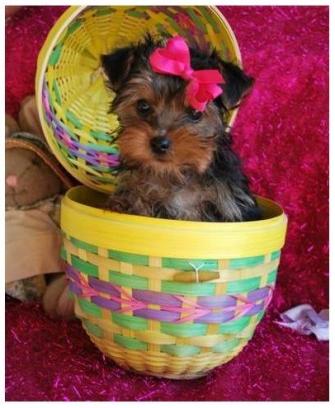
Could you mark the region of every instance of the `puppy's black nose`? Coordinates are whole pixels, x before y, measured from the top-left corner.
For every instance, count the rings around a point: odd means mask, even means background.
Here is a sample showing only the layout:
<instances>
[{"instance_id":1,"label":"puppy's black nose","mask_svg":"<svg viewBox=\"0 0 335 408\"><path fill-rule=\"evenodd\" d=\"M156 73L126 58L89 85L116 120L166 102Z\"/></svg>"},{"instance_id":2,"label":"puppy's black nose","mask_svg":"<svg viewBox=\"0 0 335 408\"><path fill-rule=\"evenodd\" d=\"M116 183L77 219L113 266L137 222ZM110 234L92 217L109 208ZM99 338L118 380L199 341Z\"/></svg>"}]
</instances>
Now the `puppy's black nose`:
<instances>
[{"instance_id":1,"label":"puppy's black nose","mask_svg":"<svg viewBox=\"0 0 335 408\"><path fill-rule=\"evenodd\" d=\"M154 152L158 154L162 154L166 153L169 149L171 145L171 142L169 138L165 136L159 136L151 139L150 143L153 151Z\"/></svg>"}]
</instances>

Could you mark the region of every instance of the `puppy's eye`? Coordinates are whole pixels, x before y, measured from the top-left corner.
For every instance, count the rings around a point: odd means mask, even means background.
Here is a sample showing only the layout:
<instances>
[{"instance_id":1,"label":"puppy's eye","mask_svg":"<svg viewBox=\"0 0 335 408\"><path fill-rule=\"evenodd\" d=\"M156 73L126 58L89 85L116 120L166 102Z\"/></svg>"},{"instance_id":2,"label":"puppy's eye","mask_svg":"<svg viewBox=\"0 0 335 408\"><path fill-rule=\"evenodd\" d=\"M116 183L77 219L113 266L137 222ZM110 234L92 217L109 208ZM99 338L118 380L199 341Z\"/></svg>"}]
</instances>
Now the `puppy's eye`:
<instances>
[{"instance_id":1,"label":"puppy's eye","mask_svg":"<svg viewBox=\"0 0 335 408\"><path fill-rule=\"evenodd\" d=\"M151 107L149 103L145 100L143 99L139 99L137 103L137 111L141 116L145 116L151 112Z\"/></svg>"},{"instance_id":2,"label":"puppy's eye","mask_svg":"<svg viewBox=\"0 0 335 408\"><path fill-rule=\"evenodd\" d=\"M188 111L188 118L193 122L197 122L201 120L202 116L202 112L198 111L192 109Z\"/></svg>"}]
</instances>

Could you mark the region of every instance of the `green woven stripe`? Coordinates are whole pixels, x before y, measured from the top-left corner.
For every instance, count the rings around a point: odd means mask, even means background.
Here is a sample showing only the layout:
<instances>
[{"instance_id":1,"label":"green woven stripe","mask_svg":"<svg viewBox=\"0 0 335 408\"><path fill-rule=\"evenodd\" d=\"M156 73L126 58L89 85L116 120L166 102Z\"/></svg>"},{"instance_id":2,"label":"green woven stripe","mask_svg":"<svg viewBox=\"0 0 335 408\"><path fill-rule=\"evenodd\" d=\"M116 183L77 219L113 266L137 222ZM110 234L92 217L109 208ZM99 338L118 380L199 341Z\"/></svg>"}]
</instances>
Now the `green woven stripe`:
<instances>
[{"instance_id":1,"label":"green woven stripe","mask_svg":"<svg viewBox=\"0 0 335 408\"><path fill-rule=\"evenodd\" d=\"M231 259L229 262L229 266L227 266L231 269L236 269L250 267L256 266L261 264L264 263L265 257L263 256L255 256L253 257L247 257L243 258Z\"/></svg>"},{"instance_id":2,"label":"green woven stripe","mask_svg":"<svg viewBox=\"0 0 335 408\"><path fill-rule=\"evenodd\" d=\"M218 26L217 22L207 10L207 7L203 6L200 6L199 8L201 12L205 17L213 29L213 30L215 33L219 33L220 32L220 28Z\"/></svg>"},{"instance_id":3,"label":"green woven stripe","mask_svg":"<svg viewBox=\"0 0 335 408\"><path fill-rule=\"evenodd\" d=\"M80 248L92 253L97 254L98 254L98 247L94 245L92 245L78 239L71 237L70 240L73 244L75 247Z\"/></svg>"},{"instance_id":4,"label":"green woven stripe","mask_svg":"<svg viewBox=\"0 0 335 408\"><path fill-rule=\"evenodd\" d=\"M191 264L195 266L196 268L201 266L202 271L203 270L207 270L218 269L218 261L216 260L200 260L198 259L194 260L190 259L170 258L162 258L162 266L166 268L178 269L183 270L194 270L194 267L191 266Z\"/></svg>"},{"instance_id":5,"label":"green woven stripe","mask_svg":"<svg viewBox=\"0 0 335 408\"><path fill-rule=\"evenodd\" d=\"M271 283L275 282L277 274L277 269L276 269L272 271L271 271L268 276L267 280L267 284L271 284Z\"/></svg>"},{"instance_id":6,"label":"green woven stripe","mask_svg":"<svg viewBox=\"0 0 335 408\"><path fill-rule=\"evenodd\" d=\"M86 145L88 147L86 148L97 150L95 151L101 152L115 154L119 153L119 150L114 146L99 145L99 144L90 143Z\"/></svg>"},{"instance_id":7,"label":"green woven stripe","mask_svg":"<svg viewBox=\"0 0 335 408\"><path fill-rule=\"evenodd\" d=\"M276 251L271 254L271 261L279 258L281 253L280 249L279 251Z\"/></svg>"},{"instance_id":8,"label":"green woven stripe","mask_svg":"<svg viewBox=\"0 0 335 408\"><path fill-rule=\"evenodd\" d=\"M226 334L224 333L231 334L238 333L248 326L250 322L251 318L252 317L246 316L241 318L240 318L231 322L221 323L219 326L219 331L217 331L221 334Z\"/></svg>"},{"instance_id":9,"label":"green woven stripe","mask_svg":"<svg viewBox=\"0 0 335 408\"><path fill-rule=\"evenodd\" d=\"M188 296L211 296L215 295L215 291L216 285L215 283L185 283L170 281L162 281L161 287L161 291L165 293L174 294L180 294Z\"/></svg>"},{"instance_id":10,"label":"green woven stripe","mask_svg":"<svg viewBox=\"0 0 335 408\"><path fill-rule=\"evenodd\" d=\"M81 272L94 277L98 277L99 275L98 267L95 265L85 261L74 255L71 255L71 265L75 268L80 270Z\"/></svg>"},{"instance_id":11,"label":"green woven stripe","mask_svg":"<svg viewBox=\"0 0 335 408\"><path fill-rule=\"evenodd\" d=\"M157 25L156 23L156 28L161 35L164 36L166 33L165 27L160 23L158 23Z\"/></svg>"},{"instance_id":12,"label":"green woven stripe","mask_svg":"<svg viewBox=\"0 0 335 408\"><path fill-rule=\"evenodd\" d=\"M232 350L240 344L240 340L238 339L231 339L215 345L212 350L213 352L222 353L228 352Z\"/></svg>"},{"instance_id":13,"label":"green woven stripe","mask_svg":"<svg viewBox=\"0 0 335 408\"><path fill-rule=\"evenodd\" d=\"M161 322L161 332L172 335L178 337L189 337L206 335L207 331L207 324L197 323L189 324L191 323L184 323L176 324L178 323Z\"/></svg>"},{"instance_id":14,"label":"green woven stripe","mask_svg":"<svg viewBox=\"0 0 335 408\"><path fill-rule=\"evenodd\" d=\"M227 292L228 294L244 292L248 292L259 288L260 282L260 277L254 277L256 278L252 278L241 280L229 282L227 284Z\"/></svg>"},{"instance_id":15,"label":"green woven stripe","mask_svg":"<svg viewBox=\"0 0 335 408\"><path fill-rule=\"evenodd\" d=\"M73 124L76 128L81 129L83 125L82 124L75 114L68 110L66 112L66 117L69 122Z\"/></svg>"},{"instance_id":16,"label":"green woven stripe","mask_svg":"<svg viewBox=\"0 0 335 408\"><path fill-rule=\"evenodd\" d=\"M53 83L52 87L55 94L56 100L56 102L60 105L62 102L60 90L58 84L56 80L54 80Z\"/></svg>"},{"instance_id":17,"label":"green woven stripe","mask_svg":"<svg viewBox=\"0 0 335 408\"><path fill-rule=\"evenodd\" d=\"M79 19L75 21L68 26L67 33L68 35L71 34L77 30L82 24L82 20L79 20Z\"/></svg>"},{"instance_id":18,"label":"green woven stripe","mask_svg":"<svg viewBox=\"0 0 335 408\"><path fill-rule=\"evenodd\" d=\"M185 30L178 24L176 22L172 17L169 17L167 18L168 22L175 31L179 34L183 34L183 33Z\"/></svg>"},{"instance_id":19,"label":"green woven stripe","mask_svg":"<svg viewBox=\"0 0 335 408\"><path fill-rule=\"evenodd\" d=\"M111 168L105 166L99 165L93 165L91 166L94 170L99 171L106 173L113 174L113 170L111 170ZM111 183L111 180L107 178L105 179L110 181L108 182ZM99 176L99 180L101 179ZM88 171L87 171L88 173L90 172Z\"/></svg>"},{"instance_id":20,"label":"green woven stripe","mask_svg":"<svg viewBox=\"0 0 335 408\"><path fill-rule=\"evenodd\" d=\"M164 345L160 347L160 351L174 356L183 357L192 356L200 353L200 348L195 346L187 345Z\"/></svg>"},{"instance_id":21,"label":"green woven stripe","mask_svg":"<svg viewBox=\"0 0 335 408\"><path fill-rule=\"evenodd\" d=\"M138 18L143 19L141 18L147 19L148 17L147 13L145 11L131 10L127 10L126 13L127 14L132 17Z\"/></svg>"},{"instance_id":22,"label":"green woven stripe","mask_svg":"<svg viewBox=\"0 0 335 408\"><path fill-rule=\"evenodd\" d=\"M149 262L149 257L144 255L140 255L123 252L113 250L109 250L108 253L108 257L121 262L131 263L132 264L148 266Z\"/></svg>"},{"instance_id":23,"label":"green woven stripe","mask_svg":"<svg viewBox=\"0 0 335 408\"><path fill-rule=\"evenodd\" d=\"M86 319L82 319L82 323L85 328L88 332L88 333L92 334L97 337L100 337L100 339L103 335L103 331L99 326L92 323L88 320Z\"/></svg>"},{"instance_id":24,"label":"green woven stripe","mask_svg":"<svg viewBox=\"0 0 335 408\"><path fill-rule=\"evenodd\" d=\"M121 346L124 347L128 349L137 350L146 350L149 348L148 347L147 343L140 341L136 339L120 335L121 334L114 334L113 337L114 341Z\"/></svg>"},{"instance_id":25,"label":"green woven stripe","mask_svg":"<svg viewBox=\"0 0 335 408\"><path fill-rule=\"evenodd\" d=\"M48 62L50 66L56 65L60 57L62 49L62 44L58 44L54 49L51 54Z\"/></svg>"},{"instance_id":26,"label":"green woven stripe","mask_svg":"<svg viewBox=\"0 0 335 408\"><path fill-rule=\"evenodd\" d=\"M187 8L187 13L196 24L197 28L200 27L203 32L203 33L207 34L207 29L205 25L203 24L203 20L198 17L198 16L192 8Z\"/></svg>"},{"instance_id":27,"label":"green woven stripe","mask_svg":"<svg viewBox=\"0 0 335 408\"><path fill-rule=\"evenodd\" d=\"M94 130L90 130L89 132L91 136L92 136L96 139L104 141L108 141L109 142L114 139L113 135L105 133L106 132Z\"/></svg>"},{"instance_id":28,"label":"green woven stripe","mask_svg":"<svg viewBox=\"0 0 335 408\"><path fill-rule=\"evenodd\" d=\"M93 315L96 317L102 317L102 311L100 307L94 304L87 300L82 298L78 298L79 305L83 312L89 314Z\"/></svg>"},{"instance_id":29,"label":"green woven stripe","mask_svg":"<svg viewBox=\"0 0 335 408\"><path fill-rule=\"evenodd\" d=\"M123 327L126 328L134 330L139 330L143 331L148 329L148 320L140 317L135 316L131 316L114 312L112 312L112 321L118 325Z\"/></svg>"},{"instance_id":30,"label":"green woven stripe","mask_svg":"<svg viewBox=\"0 0 335 408\"><path fill-rule=\"evenodd\" d=\"M66 260L67 260L67 252L63 246L61 248L60 255L61 259Z\"/></svg>"},{"instance_id":31,"label":"green woven stripe","mask_svg":"<svg viewBox=\"0 0 335 408\"><path fill-rule=\"evenodd\" d=\"M67 127L66 131L72 140L74 140L78 142L80 142L79 138L78 137L73 131L68 128Z\"/></svg>"},{"instance_id":32,"label":"green woven stripe","mask_svg":"<svg viewBox=\"0 0 335 408\"><path fill-rule=\"evenodd\" d=\"M201 267L202 270L218 270L218 260L205 260L193 259L171 258L162 258L162 267L183 270L194 270L194 267ZM108 250L108 257L115 260L122 262L130 263L136 265L149 266L149 257L145 255L134 254L112 250Z\"/></svg>"},{"instance_id":33,"label":"green woven stripe","mask_svg":"<svg viewBox=\"0 0 335 408\"><path fill-rule=\"evenodd\" d=\"M115 12L115 9L114 9L110 7L104 7L100 6L94 14L94 16L102 16L111 14Z\"/></svg>"},{"instance_id":34,"label":"green woven stripe","mask_svg":"<svg viewBox=\"0 0 335 408\"><path fill-rule=\"evenodd\" d=\"M128 275L113 271L109 271L109 281L112 283L122 286L137 289L148 289L148 279L146 278L133 275Z\"/></svg>"}]
</instances>

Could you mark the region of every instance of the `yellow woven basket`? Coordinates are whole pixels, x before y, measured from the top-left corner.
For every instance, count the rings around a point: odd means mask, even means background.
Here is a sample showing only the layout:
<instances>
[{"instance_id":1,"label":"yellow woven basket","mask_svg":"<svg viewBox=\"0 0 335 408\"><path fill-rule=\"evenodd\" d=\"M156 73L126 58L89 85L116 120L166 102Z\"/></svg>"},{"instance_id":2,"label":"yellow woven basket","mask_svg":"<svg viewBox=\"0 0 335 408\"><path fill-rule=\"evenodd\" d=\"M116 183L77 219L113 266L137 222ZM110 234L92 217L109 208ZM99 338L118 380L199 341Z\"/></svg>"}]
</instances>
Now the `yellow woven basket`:
<instances>
[{"instance_id":1,"label":"yellow woven basket","mask_svg":"<svg viewBox=\"0 0 335 408\"><path fill-rule=\"evenodd\" d=\"M75 299L75 311L88 335L101 351L121 366L138 372L166 378L184 379L202 376L215 367L228 361L238 354L251 338L271 299L275 283L281 250L285 240L287 218L279 206L270 200L257 198L264 215L264 220L238 223L215 223L168 220L115 213L99 209L107 198L103 195L82 186L70 189L62 202L61 215L61 226L64 236L62 255Z\"/></svg>"},{"instance_id":2,"label":"yellow woven basket","mask_svg":"<svg viewBox=\"0 0 335 408\"><path fill-rule=\"evenodd\" d=\"M119 124L116 116L108 111L115 95L107 89L100 61L100 56L115 49L140 40L148 31L154 36L181 34L192 45L196 44L201 48L215 47L223 58L241 65L240 52L234 35L228 23L215 7L197 6L97 6L93 7L70 7L56 23L50 32L38 58L38 66L36 78L36 95L39 115L45 135L52 151L67 171L84 184L100 191L110 192L114 187L119 165L117 139ZM237 110L230 113L228 120L231 124Z\"/></svg>"}]
</instances>

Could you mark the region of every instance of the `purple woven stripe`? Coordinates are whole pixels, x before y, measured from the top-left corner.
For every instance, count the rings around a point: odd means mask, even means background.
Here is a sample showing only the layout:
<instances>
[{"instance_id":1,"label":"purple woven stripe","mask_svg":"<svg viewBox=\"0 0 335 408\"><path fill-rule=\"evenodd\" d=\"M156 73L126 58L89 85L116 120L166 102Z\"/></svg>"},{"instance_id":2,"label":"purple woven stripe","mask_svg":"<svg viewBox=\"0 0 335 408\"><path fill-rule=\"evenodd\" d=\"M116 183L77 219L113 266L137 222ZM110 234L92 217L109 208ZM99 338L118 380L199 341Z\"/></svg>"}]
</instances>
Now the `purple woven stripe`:
<instances>
[{"instance_id":1,"label":"purple woven stripe","mask_svg":"<svg viewBox=\"0 0 335 408\"><path fill-rule=\"evenodd\" d=\"M66 128L56 117L52 109L49 98L46 85L45 84L42 93L43 102L46 120L53 130L54 134L62 145L66 149L71 153L76 156L84 159L88 163L94 166L102 166L102 161L101 154L103 154L103 163L105 166L116 167L120 165L118 154L108 153L98 151L94 148L79 142L70 138L67 132ZM79 148L80 149L84 150L87 154L79 152Z\"/></svg>"},{"instance_id":2,"label":"purple woven stripe","mask_svg":"<svg viewBox=\"0 0 335 408\"><path fill-rule=\"evenodd\" d=\"M71 281L69 285L69 288L71 292L78 296L83 296L83 292L81 286L75 282L73 281Z\"/></svg>"},{"instance_id":3,"label":"purple woven stripe","mask_svg":"<svg viewBox=\"0 0 335 408\"><path fill-rule=\"evenodd\" d=\"M264 302L263 302L260 304L254 305L249 311L245 313L245 316L251 316L256 314L262 311L263 309L264 311Z\"/></svg>"},{"instance_id":4,"label":"purple woven stripe","mask_svg":"<svg viewBox=\"0 0 335 408\"><path fill-rule=\"evenodd\" d=\"M198 297L197 304L200 306L207 308L215 308L222 307L235 306L236 304L236 299L231 296L227 295L222 295L224 296L204 296Z\"/></svg>"},{"instance_id":5,"label":"purple woven stripe","mask_svg":"<svg viewBox=\"0 0 335 408\"><path fill-rule=\"evenodd\" d=\"M93 155L89 153L88 154L82 153L77 150L78 149L80 144L72 141L72 144L76 147L74 148L70 147L59 138L58 138L65 148L74 155L78 157L82 158L87 162L93 165L97 166L101 166L101 163L99 158L96 153ZM106 153L105 159L106 163L107 164L111 166L115 166L119 165L119 160L118 160L116 155L108 154ZM83 145L80 146L84 146L83 149L88 150L87 146Z\"/></svg>"},{"instance_id":6,"label":"purple woven stripe","mask_svg":"<svg viewBox=\"0 0 335 408\"><path fill-rule=\"evenodd\" d=\"M71 144L74 148L69 147L65 141L64 143L65 147L67 147L71 152L79 157L81 157L88 161L90 161L95 164L99 164L100 163L100 159L99 154L102 153L97 151L93 148L89 147L89 145L84 145L78 142L71 140ZM110 153L106 153L102 152L104 155L104 160L110 164L117 164L118 162L118 156L114 154ZM85 150L87 154L83 154L78 152L79 147L80 148L84 150ZM59 138L62 139L59 141L63 142L63 138Z\"/></svg>"},{"instance_id":7,"label":"purple woven stripe","mask_svg":"<svg viewBox=\"0 0 335 408\"><path fill-rule=\"evenodd\" d=\"M66 263L66 273L68 276L70 278L76 282L78 282L80 281L79 276L80 276L79 274L70 264Z\"/></svg>"},{"instance_id":8,"label":"purple woven stripe","mask_svg":"<svg viewBox=\"0 0 335 408\"><path fill-rule=\"evenodd\" d=\"M45 109L45 111L48 115L48 116L52 118L53 116L53 112L51 107L48 93L46 87L44 87L42 93L43 104Z\"/></svg>"},{"instance_id":9,"label":"purple woven stripe","mask_svg":"<svg viewBox=\"0 0 335 408\"><path fill-rule=\"evenodd\" d=\"M143 290L133 289L133 297L137 300L144 302L148 304L155 304L163 306L173 306L180 307L183 303L178 299L175 296L163 293L153 292L155 291Z\"/></svg>"},{"instance_id":10,"label":"purple woven stripe","mask_svg":"<svg viewBox=\"0 0 335 408\"><path fill-rule=\"evenodd\" d=\"M171 312L158 310L148 309L141 309L133 312L134 315L140 317L156 320L159 320L168 322L172 322L176 321L180 318L180 314L176 312Z\"/></svg>"},{"instance_id":11,"label":"purple woven stripe","mask_svg":"<svg viewBox=\"0 0 335 408\"><path fill-rule=\"evenodd\" d=\"M249 293L247 297L250 302L255 302L259 300L265 299L269 294L270 289L268 288L270 287L266 287L258 289L257 289Z\"/></svg>"},{"instance_id":12,"label":"purple woven stripe","mask_svg":"<svg viewBox=\"0 0 335 408\"><path fill-rule=\"evenodd\" d=\"M103 281L93 277L89 277L89 285L94 289L98 291L104 292L117 297L120 297L120 294L109 282Z\"/></svg>"},{"instance_id":13,"label":"purple woven stripe","mask_svg":"<svg viewBox=\"0 0 335 408\"><path fill-rule=\"evenodd\" d=\"M64 137L65 134L66 136L66 130L63 126L60 121L58 121L56 117L54 117L52 122L54 129L57 133L62 135ZM74 141L73 141L74 143L76 142Z\"/></svg>"},{"instance_id":14,"label":"purple woven stripe","mask_svg":"<svg viewBox=\"0 0 335 408\"><path fill-rule=\"evenodd\" d=\"M198 318L193 321L196 323L223 323L233 319L235 315L234 311L230 312L210 313L202 317Z\"/></svg>"},{"instance_id":15,"label":"purple woven stripe","mask_svg":"<svg viewBox=\"0 0 335 408\"><path fill-rule=\"evenodd\" d=\"M91 299L92 303L93 303L99 306L113 311L117 311L121 309L120 304L120 303L115 302L115 301L100 297L101 296L92 296Z\"/></svg>"},{"instance_id":16,"label":"purple woven stripe","mask_svg":"<svg viewBox=\"0 0 335 408\"><path fill-rule=\"evenodd\" d=\"M270 299L272 292L271 288L264 288L253 291L249 293L249 298L242 296L237 296L238 304L236 304L236 298L230 296L198 297L198 303L187 299L183 302L184 297L155 292L154 291L133 289L132 294L121 297L122 288L107 282L105 282L93 277L88 277L88 281L82 280L79 272L70 265L67 265L66 270L71 281L70 286L71 291L77 295L88 298L95 304L108 310L125 312L132 311L134 316L150 319L171 322L182 323L194 321L196 323L212 323L217 324L227 322L243 316L252 316L264 310ZM148 304L160 305L160 309L149 309ZM110 298L107 299L99 295L99 292L105 292Z\"/></svg>"},{"instance_id":17,"label":"purple woven stripe","mask_svg":"<svg viewBox=\"0 0 335 408\"><path fill-rule=\"evenodd\" d=\"M74 283L75 282L70 281L69 286L70 291L76 295L80 296L82 293L82 292L79 286Z\"/></svg>"}]
</instances>

